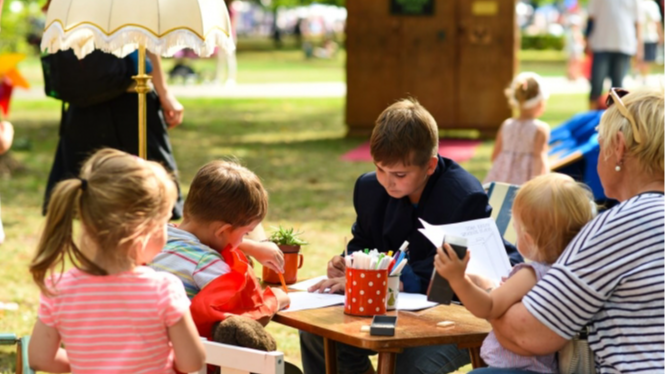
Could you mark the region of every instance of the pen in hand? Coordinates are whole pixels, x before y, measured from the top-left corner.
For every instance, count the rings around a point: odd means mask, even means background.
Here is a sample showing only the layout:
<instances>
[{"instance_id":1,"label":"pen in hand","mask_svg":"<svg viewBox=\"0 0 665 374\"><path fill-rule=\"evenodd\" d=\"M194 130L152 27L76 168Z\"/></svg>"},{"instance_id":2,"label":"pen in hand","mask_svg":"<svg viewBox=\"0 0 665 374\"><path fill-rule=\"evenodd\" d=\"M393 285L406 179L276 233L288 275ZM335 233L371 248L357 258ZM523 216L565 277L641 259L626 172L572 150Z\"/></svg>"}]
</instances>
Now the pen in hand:
<instances>
[{"instance_id":1,"label":"pen in hand","mask_svg":"<svg viewBox=\"0 0 665 374\"><path fill-rule=\"evenodd\" d=\"M284 273L279 272L278 274L282 287L283 291L286 293L288 293L288 291L283 274Z\"/></svg>"}]
</instances>

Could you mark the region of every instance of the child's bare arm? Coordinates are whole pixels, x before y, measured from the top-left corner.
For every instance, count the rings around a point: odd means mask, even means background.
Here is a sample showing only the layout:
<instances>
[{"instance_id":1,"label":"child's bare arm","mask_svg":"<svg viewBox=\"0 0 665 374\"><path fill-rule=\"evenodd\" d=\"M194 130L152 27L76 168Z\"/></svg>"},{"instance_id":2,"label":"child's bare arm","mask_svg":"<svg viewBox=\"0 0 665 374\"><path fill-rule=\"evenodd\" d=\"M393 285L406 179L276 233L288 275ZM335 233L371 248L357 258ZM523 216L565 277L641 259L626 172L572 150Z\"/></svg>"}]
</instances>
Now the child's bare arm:
<instances>
[{"instance_id":1,"label":"child's bare arm","mask_svg":"<svg viewBox=\"0 0 665 374\"><path fill-rule=\"evenodd\" d=\"M495 160L501 152L502 150L502 132L503 126L502 126L497 133L494 147L493 152L491 157L491 161L494 162Z\"/></svg>"},{"instance_id":2,"label":"child's bare arm","mask_svg":"<svg viewBox=\"0 0 665 374\"><path fill-rule=\"evenodd\" d=\"M38 319L34 326L28 348L29 364L32 369L41 371L45 371L53 373L67 373L71 372L70 366L66 351L60 347L61 338L58 332L55 328L48 326Z\"/></svg>"},{"instance_id":3,"label":"child's bare arm","mask_svg":"<svg viewBox=\"0 0 665 374\"><path fill-rule=\"evenodd\" d=\"M253 257L263 265L268 267L277 272L282 273L284 272L284 257L282 252L276 244L271 242L259 242L249 239L244 239L238 248L246 254Z\"/></svg>"},{"instance_id":4,"label":"child's bare arm","mask_svg":"<svg viewBox=\"0 0 665 374\"><path fill-rule=\"evenodd\" d=\"M486 318L492 308L492 299L487 292L475 285L469 277L465 275L466 267L470 259L470 251L468 251L463 259L459 259L457 255L448 244L444 244L442 248L437 248L437 253L434 264L438 274L448 280L455 293L469 311L476 316L480 318Z\"/></svg>"},{"instance_id":5,"label":"child's bare arm","mask_svg":"<svg viewBox=\"0 0 665 374\"><path fill-rule=\"evenodd\" d=\"M271 287L271 289L273 293L277 299L278 303L278 310L281 310L288 307L290 304L290 298L288 294L281 289L276 287Z\"/></svg>"},{"instance_id":6,"label":"child's bare arm","mask_svg":"<svg viewBox=\"0 0 665 374\"><path fill-rule=\"evenodd\" d=\"M467 309L477 317L488 319L498 318L512 305L517 302L536 284L537 279L532 268L522 269L509 278L505 283L488 294L485 290L475 285L468 276L463 274L470 259L470 252L468 251L464 259L460 260L452 249L445 243L443 248L438 248L435 258L435 268L440 275L448 280L455 293Z\"/></svg>"},{"instance_id":7,"label":"child's bare arm","mask_svg":"<svg viewBox=\"0 0 665 374\"><path fill-rule=\"evenodd\" d=\"M508 279L504 284L488 293L471 282L469 278L465 277L454 282L450 282L455 293L466 308L477 317L487 319L494 319L499 317L505 313L510 306L520 301L525 294L535 285L537 280L535 274L531 268L527 268L519 271Z\"/></svg>"},{"instance_id":8,"label":"child's bare arm","mask_svg":"<svg viewBox=\"0 0 665 374\"><path fill-rule=\"evenodd\" d=\"M540 175L548 173L549 171L548 153L549 147L548 145L549 141L549 128L544 126L539 126L536 135L534 142L533 156L534 158L533 175Z\"/></svg>"},{"instance_id":9,"label":"child's bare arm","mask_svg":"<svg viewBox=\"0 0 665 374\"><path fill-rule=\"evenodd\" d=\"M534 287L537 282L537 278L533 268L527 267L518 271L504 282L504 284L488 293L492 300L492 307L485 319L491 319L500 318L511 306L518 302Z\"/></svg>"},{"instance_id":10,"label":"child's bare arm","mask_svg":"<svg viewBox=\"0 0 665 374\"><path fill-rule=\"evenodd\" d=\"M178 371L187 373L191 372L195 372L202 368L205 363L205 352L200 338L189 311L186 311L182 318L172 326L168 328L168 333L175 355L175 366Z\"/></svg>"}]
</instances>

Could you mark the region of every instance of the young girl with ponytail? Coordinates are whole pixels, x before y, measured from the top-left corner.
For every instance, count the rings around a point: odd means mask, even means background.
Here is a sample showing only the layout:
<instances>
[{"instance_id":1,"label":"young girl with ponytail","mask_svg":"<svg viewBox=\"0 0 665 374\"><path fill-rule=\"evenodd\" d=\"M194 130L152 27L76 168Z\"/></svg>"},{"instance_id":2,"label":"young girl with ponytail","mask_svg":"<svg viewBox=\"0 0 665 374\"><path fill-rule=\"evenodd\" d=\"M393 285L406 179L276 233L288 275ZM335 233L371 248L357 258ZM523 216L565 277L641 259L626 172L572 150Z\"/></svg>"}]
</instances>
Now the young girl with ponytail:
<instances>
[{"instance_id":1,"label":"young girl with ponytail","mask_svg":"<svg viewBox=\"0 0 665 374\"><path fill-rule=\"evenodd\" d=\"M79 178L64 180L56 186L49 203L45 227L29 271L41 291L39 311L29 346L29 362L33 369L57 373L169 373L198 371L204 364L204 352L189 311L189 301L179 279L168 273L155 271L143 265L161 251L166 239L166 227L177 192L173 179L161 165L116 150L104 149L96 153L83 165ZM65 263L72 268L63 273Z\"/></svg>"},{"instance_id":2,"label":"young girl with ponytail","mask_svg":"<svg viewBox=\"0 0 665 374\"><path fill-rule=\"evenodd\" d=\"M510 86L505 92L510 106L518 112L517 117L507 119L501 126L497 135L495 146L491 159L493 163L492 167L483 183L498 182L520 185L535 177L549 172L547 156L550 129L548 124L537 119L544 113L548 94L543 86L541 77L534 73L525 72L516 76Z\"/></svg>"}]
</instances>

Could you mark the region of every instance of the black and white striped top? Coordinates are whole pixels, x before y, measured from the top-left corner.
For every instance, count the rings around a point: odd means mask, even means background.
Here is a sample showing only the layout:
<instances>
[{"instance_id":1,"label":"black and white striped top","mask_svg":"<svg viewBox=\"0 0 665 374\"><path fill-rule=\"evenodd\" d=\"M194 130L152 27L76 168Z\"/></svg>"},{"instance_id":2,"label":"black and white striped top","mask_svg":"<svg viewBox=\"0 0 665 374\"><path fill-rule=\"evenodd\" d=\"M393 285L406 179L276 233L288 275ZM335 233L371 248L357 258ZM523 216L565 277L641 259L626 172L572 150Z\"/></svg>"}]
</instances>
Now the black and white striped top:
<instances>
[{"instance_id":1,"label":"black and white striped top","mask_svg":"<svg viewBox=\"0 0 665 374\"><path fill-rule=\"evenodd\" d=\"M665 349L664 289L665 243L664 238L665 212L665 199L661 193L645 193L634 197L598 216L584 227L541 281L524 297L523 302L532 315L559 335L569 340L586 325L590 323L589 344L595 355L596 367L600 373L625 373L629 372L662 373L664 369Z\"/></svg>"}]
</instances>

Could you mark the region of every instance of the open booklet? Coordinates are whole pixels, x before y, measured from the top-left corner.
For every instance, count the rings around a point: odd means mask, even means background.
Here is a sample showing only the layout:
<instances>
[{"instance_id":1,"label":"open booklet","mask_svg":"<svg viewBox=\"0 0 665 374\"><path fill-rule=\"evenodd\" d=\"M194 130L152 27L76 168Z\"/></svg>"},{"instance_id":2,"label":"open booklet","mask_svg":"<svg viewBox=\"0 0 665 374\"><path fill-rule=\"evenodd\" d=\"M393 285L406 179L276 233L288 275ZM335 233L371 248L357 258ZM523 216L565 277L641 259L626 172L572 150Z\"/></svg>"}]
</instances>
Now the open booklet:
<instances>
[{"instance_id":1,"label":"open booklet","mask_svg":"<svg viewBox=\"0 0 665 374\"><path fill-rule=\"evenodd\" d=\"M471 258L466 271L467 273L479 275L492 280L498 285L501 281L501 278L507 276L511 269L509 259L506 253L502 238L494 221L492 218L487 218L444 225L432 225L421 219L420 220L424 228L418 230L437 247L440 247L445 235L450 235L459 236L467 239L468 245L468 249L471 253Z\"/></svg>"}]
</instances>

